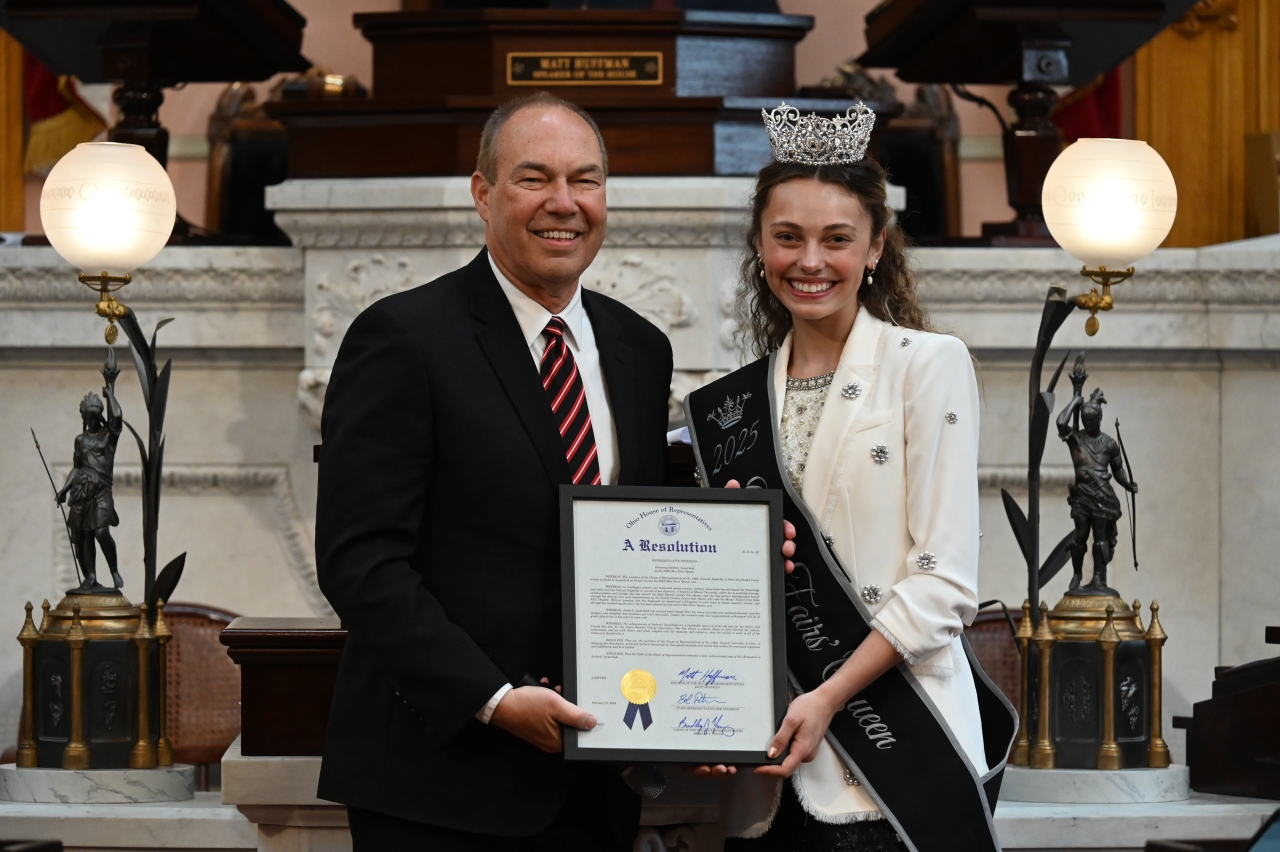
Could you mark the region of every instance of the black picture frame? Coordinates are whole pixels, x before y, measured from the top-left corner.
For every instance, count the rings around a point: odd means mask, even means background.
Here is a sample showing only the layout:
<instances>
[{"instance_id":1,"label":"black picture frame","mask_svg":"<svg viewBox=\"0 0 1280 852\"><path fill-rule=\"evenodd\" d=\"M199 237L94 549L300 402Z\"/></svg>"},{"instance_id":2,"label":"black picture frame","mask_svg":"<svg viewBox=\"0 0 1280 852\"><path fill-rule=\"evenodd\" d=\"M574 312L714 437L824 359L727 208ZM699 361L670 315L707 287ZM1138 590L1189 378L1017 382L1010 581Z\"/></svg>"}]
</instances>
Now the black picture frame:
<instances>
[{"instance_id":1,"label":"black picture frame","mask_svg":"<svg viewBox=\"0 0 1280 852\"><path fill-rule=\"evenodd\" d=\"M578 665L574 506L577 500L653 502L665 505L734 504L768 505L769 509L768 550L768 582L773 714L775 732L780 725L788 706L784 605L784 572L781 548L784 539L781 491L770 489L719 489L678 487L561 485L560 492L563 651L564 655L563 696L575 705L578 700ZM576 729L564 729L564 756L566 760L648 763L766 765L782 763L786 752L769 759L765 750L623 748L582 748L577 744Z\"/></svg>"}]
</instances>

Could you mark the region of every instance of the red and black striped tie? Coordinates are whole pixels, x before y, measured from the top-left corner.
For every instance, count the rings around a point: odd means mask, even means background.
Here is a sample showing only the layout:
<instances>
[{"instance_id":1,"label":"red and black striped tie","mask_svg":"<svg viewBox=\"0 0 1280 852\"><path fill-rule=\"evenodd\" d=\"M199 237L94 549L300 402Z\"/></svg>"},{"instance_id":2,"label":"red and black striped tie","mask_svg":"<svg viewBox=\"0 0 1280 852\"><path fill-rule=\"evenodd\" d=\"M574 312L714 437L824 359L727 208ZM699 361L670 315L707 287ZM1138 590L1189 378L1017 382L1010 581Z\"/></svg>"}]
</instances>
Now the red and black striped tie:
<instances>
[{"instance_id":1,"label":"red and black striped tie","mask_svg":"<svg viewBox=\"0 0 1280 852\"><path fill-rule=\"evenodd\" d=\"M573 484L599 485L601 481L597 456L597 448L583 382L576 362L564 338L565 323L559 316L553 316L543 331L547 341L540 368L542 384L548 396L555 421L563 441Z\"/></svg>"}]
</instances>

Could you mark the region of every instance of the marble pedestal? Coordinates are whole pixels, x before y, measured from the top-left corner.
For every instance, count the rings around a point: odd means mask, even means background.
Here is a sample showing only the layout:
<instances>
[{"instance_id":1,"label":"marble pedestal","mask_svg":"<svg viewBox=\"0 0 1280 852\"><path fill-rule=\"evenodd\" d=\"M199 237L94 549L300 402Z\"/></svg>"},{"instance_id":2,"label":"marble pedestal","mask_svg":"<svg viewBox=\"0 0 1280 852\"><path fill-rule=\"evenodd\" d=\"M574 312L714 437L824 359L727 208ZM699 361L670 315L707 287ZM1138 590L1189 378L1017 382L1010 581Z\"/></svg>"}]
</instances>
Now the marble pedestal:
<instances>
[{"instance_id":1,"label":"marble pedestal","mask_svg":"<svg viewBox=\"0 0 1280 852\"><path fill-rule=\"evenodd\" d=\"M351 852L352 846L345 806L316 798L321 759L313 756L243 756L238 736L222 758L222 802L234 806L256 827L258 852Z\"/></svg>"},{"instance_id":2,"label":"marble pedestal","mask_svg":"<svg viewBox=\"0 0 1280 852\"><path fill-rule=\"evenodd\" d=\"M1012 765L1006 769L1000 793L1001 801L1067 804L1114 804L1175 802L1187 800L1190 795L1188 766L1176 764L1166 768L1140 768L1120 770L1056 769L1046 770Z\"/></svg>"},{"instance_id":3,"label":"marble pedestal","mask_svg":"<svg viewBox=\"0 0 1280 852\"><path fill-rule=\"evenodd\" d=\"M130 769L66 770L46 768L18 768L13 764L0 765L0 799L17 802L76 804L130 804L185 801L193 799L195 787L195 767L185 764L149 769Z\"/></svg>"}]
</instances>

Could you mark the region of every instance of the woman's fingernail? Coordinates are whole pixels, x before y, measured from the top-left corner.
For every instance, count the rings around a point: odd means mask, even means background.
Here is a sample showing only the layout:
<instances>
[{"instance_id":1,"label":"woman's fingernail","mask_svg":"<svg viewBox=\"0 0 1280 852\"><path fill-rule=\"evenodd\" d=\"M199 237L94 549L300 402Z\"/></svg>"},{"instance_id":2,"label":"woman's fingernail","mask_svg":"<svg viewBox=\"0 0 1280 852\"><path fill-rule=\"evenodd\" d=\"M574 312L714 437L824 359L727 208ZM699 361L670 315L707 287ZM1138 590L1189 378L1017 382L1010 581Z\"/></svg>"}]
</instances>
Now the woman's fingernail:
<instances>
[{"instance_id":1,"label":"woman's fingernail","mask_svg":"<svg viewBox=\"0 0 1280 852\"><path fill-rule=\"evenodd\" d=\"M767 752L768 758L772 759L777 756L778 750L774 747L770 747Z\"/></svg>"}]
</instances>

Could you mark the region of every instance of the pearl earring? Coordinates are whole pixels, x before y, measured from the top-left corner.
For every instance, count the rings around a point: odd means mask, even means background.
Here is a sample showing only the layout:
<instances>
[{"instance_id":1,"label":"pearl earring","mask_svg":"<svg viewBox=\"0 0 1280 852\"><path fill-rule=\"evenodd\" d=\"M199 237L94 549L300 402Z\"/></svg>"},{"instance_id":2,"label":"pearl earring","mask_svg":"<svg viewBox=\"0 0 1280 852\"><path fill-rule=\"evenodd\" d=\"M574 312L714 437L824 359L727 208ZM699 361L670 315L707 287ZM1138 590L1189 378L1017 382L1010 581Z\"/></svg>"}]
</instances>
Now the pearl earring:
<instances>
[{"instance_id":1,"label":"pearl earring","mask_svg":"<svg viewBox=\"0 0 1280 852\"><path fill-rule=\"evenodd\" d=\"M875 267L871 267L868 271L866 277L865 282L867 286L873 286L873 280L872 275L875 271Z\"/></svg>"},{"instance_id":2,"label":"pearl earring","mask_svg":"<svg viewBox=\"0 0 1280 852\"><path fill-rule=\"evenodd\" d=\"M759 268L759 275L763 280L766 276L765 270L761 254L757 252L757 261Z\"/></svg>"}]
</instances>

